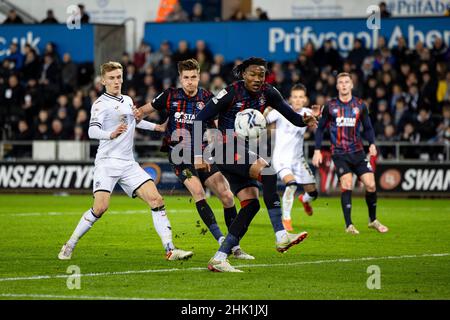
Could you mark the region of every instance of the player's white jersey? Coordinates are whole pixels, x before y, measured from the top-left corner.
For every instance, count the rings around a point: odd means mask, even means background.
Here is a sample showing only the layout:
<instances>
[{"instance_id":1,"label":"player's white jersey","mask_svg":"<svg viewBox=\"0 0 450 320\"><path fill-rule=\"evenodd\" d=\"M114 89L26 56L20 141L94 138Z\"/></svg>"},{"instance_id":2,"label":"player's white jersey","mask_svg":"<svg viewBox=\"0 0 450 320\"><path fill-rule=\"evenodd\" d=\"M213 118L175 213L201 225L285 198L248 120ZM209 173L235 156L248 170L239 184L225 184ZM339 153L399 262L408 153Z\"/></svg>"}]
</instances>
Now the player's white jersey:
<instances>
[{"instance_id":1,"label":"player's white jersey","mask_svg":"<svg viewBox=\"0 0 450 320\"><path fill-rule=\"evenodd\" d=\"M97 126L101 129L108 132L113 132L121 123L125 123L128 127L126 131L114 139L108 140L101 140L96 155L96 161L100 159L111 158L126 160L134 160L133 152L134 142L134 135L136 124L132 109L133 103L132 99L129 96L123 95L119 97L113 96L107 93L103 93L92 105L91 112L90 126Z\"/></svg>"},{"instance_id":2,"label":"player's white jersey","mask_svg":"<svg viewBox=\"0 0 450 320\"><path fill-rule=\"evenodd\" d=\"M272 153L274 157L282 157L286 161L298 159L303 156L303 150L304 134L308 127L297 127L289 121L276 110L271 110L266 118L267 124L274 123L276 124L275 139L275 146ZM303 108L298 114L303 115L312 111L307 108Z\"/></svg>"}]
</instances>

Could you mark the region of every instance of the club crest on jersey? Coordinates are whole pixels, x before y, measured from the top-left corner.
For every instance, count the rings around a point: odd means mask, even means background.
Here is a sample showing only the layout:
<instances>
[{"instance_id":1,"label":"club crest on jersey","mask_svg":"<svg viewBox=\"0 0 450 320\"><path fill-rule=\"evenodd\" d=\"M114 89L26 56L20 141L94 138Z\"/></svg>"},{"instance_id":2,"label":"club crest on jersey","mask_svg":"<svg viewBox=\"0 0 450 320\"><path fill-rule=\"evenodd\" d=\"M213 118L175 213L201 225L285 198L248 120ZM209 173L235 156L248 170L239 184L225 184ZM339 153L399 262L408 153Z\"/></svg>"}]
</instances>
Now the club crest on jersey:
<instances>
[{"instance_id":1,"label":"club crest on jersey","mask_svg":"<svg viewBox=\"0 0 450 320\"><path fill-rule=\"evenodd\" d=\"M352 112L354 115L358 115L359 113L359 109L357 107L353 107L355 108L352 108Z\"/></svg>"},{"instance_id":2,"label":"club crest on jersey","mask_svg":"<svg viewBox=\"0 0 450 320\"><path fill-rule=\"evenodd\" d=\"M95 187L98 188L101 184L100 180L99 182L98 180L95 184Z\"/></svg>"},{"instance_id":3,"label":"club crest on jersey","mask_svg":"<svg viewBox=\"0 0 450 320\"><path fill-rule=\"evenodd\" d=\"M202 110L205 106L204 102L202 101L198 102L197 101L196 107L198 110Z\"/></svg>"},{"instance_id":4,"label":"club crest on jersey","mask_svg":"<svg viewBox=\"0 0 450 320\"><path fill-rule=\"evenodd\" d=\"M118 110L119 108L119 106L117 106L116 105L115 110Z\"/></svg>"},{"instance_id":5,"label":"club crest on jersey","mask_svg":"<svg viewBox=\"0 0 450 320\"><path fill-rule=\"evenodd\" d=\"M260 106L264 106L266 102L266 100L264 96L261 96L259 100L259 104Z\"/></svg>"},{"instance_id":6,"label":"club crest on jersey","mask_svg":"<svg viewBox=\"0 0 450 320\"><path fill-rule=\"evenodd\" d=\"M335 114L339 113L338 112L338 110L339 109L336 108L332 109L332 113Z\"/></svg>"}]
</instances>

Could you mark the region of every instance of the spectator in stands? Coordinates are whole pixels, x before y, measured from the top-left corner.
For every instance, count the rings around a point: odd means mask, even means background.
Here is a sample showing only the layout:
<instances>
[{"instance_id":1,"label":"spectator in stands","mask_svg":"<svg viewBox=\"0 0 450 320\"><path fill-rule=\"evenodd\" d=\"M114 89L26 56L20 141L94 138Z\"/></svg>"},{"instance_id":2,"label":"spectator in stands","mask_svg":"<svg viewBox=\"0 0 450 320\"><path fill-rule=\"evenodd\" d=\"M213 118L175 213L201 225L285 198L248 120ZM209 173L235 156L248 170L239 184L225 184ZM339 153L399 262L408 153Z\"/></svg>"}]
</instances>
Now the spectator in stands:
<instances>
[{"instance_id":1,"label":"spectator in stands","mask_svg":"<svg viewBox=\"0 0 450 320\"><path fill-rule=\"evenodd\" d=\"M448 57L449 52L448 48L444 41L440 37L436 37L434 42L433 44L433 48L431 49L431 53L434 58L436 62L443 62L448 61L449 55Z\"/></svg>"},{"instance_id":2,"label":"spectator in stands","mask_svg":"<svg viewBox=\"0 0 450 320\"><path fill-rule=\"evenodd\" d=\"M65 140L69 139L70 133L63 125L63 123L58 119L54 119L51 124L51 129L49 137L49 140Z\"/></svg>"},{"instance_id":3,"label":"spectator in stands","mask_svg":"<svg viewBox=\"0 0 450 320\"><path fill-rule=\"evenodd\" d=\"M22 111L21 113L23 118L28 122L26 123L32 124L34 118L37 114L37 98L33 97L33 88L31 88L27 87L26 91L24 93L24 98L22 104ZM34 95L36 95L36 92L34 92Z\"/></svg>"},{"instance_id":4,"label":"spectator in stands","mask_svg":"<svg viewBox=\"0 0 450 320\"><path fill-rule=\"evenodd\" d=\"M449 132L450 126L450 102L448 102L443 106L442 111L442 116L439 122L439 125L437 129L437 141L440 142L446 142L450 141L450 130Z\"/></svg>"},{"instance_id":5,"label":"spectator in stands","mask_svg":"<svg viewBox=\"0 0 450 320\"><path fill-rule=\"evenodd\" d=\"M53 60L58 66L59 67L61 63L61 60L59 54L58 55L56 44L53 42L49 42L47 43L46 43L43 55L45 56L47 54L51 55Z\"/></svg>"},{"instance_id":6,"label":"spectator in stands","mask_svg":"<svg viewBox=\"0 0 450 320\"><path fill-rule=\"evenodd\" d=\"M4 20L3 24L22 24L24 23L22 18L17 14L16 10L12 9L8 12L8 15L6 19Z\"/></svg>"},{"instance_id":7,"label":"spectator in stands","mask_svg":"<svg viewBox=\"0 0 450 320\"><path fill-rule=\"evenodd\" d=\"M80 126L83 129L84 133L87 133L89 128L89 118L87 110L81 109L77 113L75 122L76 126Z\"/></svg>"},{"instance_id":8,"label":"spectator in stands","mask_svg":"<svg viewBox=\"0 0 450 320\"><path fill-rule=\"evenodd\" d=\"M380 2L379 5L380 10L380 14L381 18L389 18L391 17L391 13L387 10L387 6L385 2Z\"/></svg>"},{"instance_id":9,"label":"spectator in stands","mask_svg":"<svg viewBox=\"0 0 450 320\"><path fill-rule=\"evenodd\" d=\"M322 68L327 65L331 66L332 70L339 70L342 65L342 59L337 50L333 46L333 42L329 39L324 41L323 45L317 51L314 56L314 63L317 67Z\"/></svg>"},{"instance_id":10,"label":"spectator in stands","mask_svg":"<svg viewBox=\"0 0 450 320\"><path fill-rule=\"evenodd\" d=\"M72 102L69 110L70 110L71 115L76 115L80 110L85 109L85 108L83 104L83 96L79 94L77 94L72 97Z\"/></svg>"},{"instance_id":11,"label":"spectator in stands","mask_svg":"<svg viewBox=\"0 0 450 320\"><path fill-rule=\"evenodd\" d=\"M224 74L224 70L225 62L223 55L219 54L215 54L213 59L213 63L210 69L210 72L211 76L221 76L223 79Z\"/></svg>"},{"instance_id":12,"label":"spectator in stands","mask_svg":"<svg viewBox=\"0 0 450 320\"><path fill-rule=\"evenodd\" d=\"M404 37L398 37L397 40L397 45L392 49L392 53L395 58L397 65L400 65L404 63L408 63L408 59L409 60L412 53L410 49L408 48L406 40Z\"/></svg>"},{"instance_id":13,"label":"spectator in stands","mask_svg":"<svg viewBox=\"0 0 450 320\"><path fill-rule=\"evenodd\" d=\"M35 140L49 140L50 138L50 132L48 124L41 122L40 124L39 122L33 135L33 136Z\"/></svg>"},{"instance_id":14,"label":"spectator in stands","mask_svg":"<svg viewBox=\"0 0 450 320\"><path fill-rule=\"evenodd\" d=\"M179 41L177 50L173 53L172 57L172 61L176 63L180 61L183 61L192 58L194 58L194 54L189 48L188 42L184 40L180 40L182 41Z\"/></svg>"},{"instance_id":15,"label":"spectator in stands","mask_svg":"<svg viewBox=\"0 0 450 320\"><path fill-rule=\"evenodd\" d=\"M124 91L126 91L131 87L135 87L139 86L140 78L139 74L138 74L135 66L133 63L129 63L127 67L126 66L126 71L124 77L122 86Z\"/></svg>"},{"instance_id":16,"label":"spectator in stands","mask_svg":"<svg viewBox=\"0 0 450 320\"><path fill-rule=\"evenodd\" d=\"M196 56L196 60L198 61L200 68L200 72L208 72L208 74L211 67L211 64L207 59L204 53L202 52L198 52Z\"/></svg>"},{"instance_id":17,"label":"spectator in stands","mask_svg":"<svg viewBox=\"0 0 450 320\"><path fill-rule=\"evenodd\" d=\"M55 18L54 13L52 9L48 9L46 14L46 18L41 21L42 24L57 24L59 23L57 19Z\"/></svg>"},{"instance_id":18,"label":"spectator in stands","mask_svg":"<svg viewBox=\"0 0 450 320\"><path fill-rule=\"evenodd\" d=\"M80 22L83 23L88 23L90 22L90 18L89 14L85 11L85 6L82 4L78 4L78 5L80 12L81 19Z\"/></svg>"},{"instance_id":19,"label":"spectator in stands","mask_svg":"<svg viewBox=\"0 0 450 320\"><path fill-rule=\"evenodd\" d=\"M387 124L384 128L383 138L383 141L390 142L394 142L397 140L395 127L391 124ZM395 158L395 146L383 146L381 147L380 148L380 152L383 159L390 159Z\"/></svg>"},{"instance_id":20,"label":"spectator in stands","mask_svg":"<svg viewBox=\"0 0 450 320\"><path fill-rule=\"evenodd\" d=\"M237 9L233 14L233 15L230 16L229 20L232 21L246 21L247 19L246 15L241 9Z\"/></svg>"},{"instance_id":21,"label":"spectator in stands","mask_svg":"<svg viewBox=\"0 0 450 320\"><path fill-rule=\"evenodd\" d=\"M63 60L61 73L62 83L62 88L64 93L69 93L73 92L77 85L78 69L76 65L72 60L71 56L68 52L63 55Z\"/></svg>"},{"instance_id":22,"label":"spectator in stands","mask_svg":"<svg viewBox=\"0 0 450 320\"><path fill-rule=\"evenodd\" d=\"M445 72L447 73L442 72L439 80L437 92L436 94L437 102L440 103L444 101L450 101L450 71ZM445 64L443 68L444 70L445 66ZM444 75L446 76L442 76L442 75Z\"/></svg>"},{"instance_id":23,"label":"spectator in stands","mask_svg":"<svg viewBox=\"0 0 450 320\"><path fill-rule=\"evenodd\" d=\"M33 139L33 133L30 129L29 125L26 120L22 119L18 123L16 129L14 133L13 140L20 141L28 141ZM15 145L10 155L11 156L17 158L31 158L31 150L30 146L24 145Z\"/></svg>"},{"instance_id":24,"label":"spectator in stands","mask_svg":"<svg viewBox=\"0 0 450 320\"><path fill-rule=\"evenodd\" d=\"M17 71L21 70L24 62L24 57L20 51L19 48L18 43L14 42L12 42L9 47L9 53L6 57L9 61L13 63L13 71Z\"/></svg>"},{"instance_id":25,"label":"spectator in stands","mask_svg":"<svg viewBox=\"0 0 450 320\"><path fill-rule=\"evenodd\" d=\"M352 50L350 51L348 56L347 59L356 67L354 68L360 69L363 64L364 59L368 56L368 51L363 43L363 39L355 39Z\"/></svg>"},{"instance_id":26,"label":"spectator in stands","mask_svg":"<svg viewBox=\"0 0 450 320\"><path fill-rule=\"evenodd\" d=\"M211 64L213 60L213 55L211 51L207 46L204 40L197 40L196 43L194 51L194 55L196 56L200 53L203 53L205 56L207 62Z\"/></svg>"},{"instance_id":27,"label":"spectator in stands","mask_svg":"<svg viewBox=\"0 0 450 320\"><path fill-rule=\"evenodd\" d=\"M164 88L164 83L170 87L171 85L176 83L176 79L178 75L175 67L172 62L172 60L170 56L164 56L161 64L156 68L155 69L155 73L154 73L157 78L157 82L158 80L162 85Z\"/></svg>"},{"instance_id":28,"label":"spectator in stands","mask_svg":"<svg viewBox=\"0 0 450 320\"><path fill-rule=\"evenodd\" d=\"M395 126L397 129L397 131L402 132L404 127L407 123L411 123L415 120L414 119L411 113L408 109L406 105L405 101L403 97L401 97L396 100L395 104L394 117L394 122Z\"/></svg>"},{"instance_id":29,"label":"spectator in stands","mask_svg":"<svg viewBox=\"0 0 450 320\"><path fill-rule=\"evenodd\" d=\"M407 94L405 96L405 100L408 105L410 111L414 113L417 113L419 105L419 92L418 88L416 84L411 84L409 87Z\"/></svg>"},{"instance_id":30,"label":"spectator in stands","mask_svg":"<svg viewBox=\"0 0 450 320\"><path fill-rule=\"evenodd\" d=\"M8 118L10 122L14 124L18 122L19 117L23 116L21 107L24 96L24 90L20 84L17 74L13 74L8 78L8 82L2 91L0 103L1 107L4 111L4 115L7 120Z\"/></svg>"},{"instance_id":31,"label":"spectator in stands","mask_svg":"<svg viewBox=\"0 0 450 320\"><path fill-rule=\"evenodd\" d=\"M149 46L143 41L142 41L138 49L134 54L133 59L134 64L138 70L139 72L144 65L145 65L147 52L149 52Z\"/></svg>"},{"instance_id":32,"label":"spectator in stands","mask_svg":"<svg viewBox=\"0 0 450 320\"><path fill-rule=\"evenodd\" d=\"M84 141L89 140L88 136L87 136L86 132L83 128L83 127L79 125L75 125L73 132L73 134L70 138L71 140L80 141Z\"/></svg>"},{"instance_id":33,"label":"spectator in stands","mask_svg":"<svg viewBox=\"0 0 450 320\"><path fill-rule=\"evenodd\" d=\"M207 18L203 11L203 6L200 2L196 2L193 7L192 12L192 13L190 16L190 21L195 22L199 22L206 21L207 19Z\"/></svg>"},{"instance_id":34,"label":"spectator in stands","mask_svg":"<svg viewBox=\"0 0 450 320\"><path fill-rule=\"evenodd\" d=\"M269 18L267 14L268 13L263 10L261 10L263 9L259 7L255 9L256 13L256 16L257 20L269 20Z\"/></svg>"},{"instance_id":35,"label":"spectator in stands","mask_svg":"<svg viewBox=\"0 0 450 320\"><path fill-rule=\"evenodd\" d=\"M55 97L58 93L60 89L61 77L61 72L57 65L53 59L53 54L47 53L44 57L44 63L42 67L41 74L39 79L39 83L41 86L44 98L44 103L48 105L54 105Z\"/></svg>"},{"instance_id":36,"label":"spectator in stands","mask_svg":"<svg viewBox=\"0 0 450 320\"><path fill-rule=\"evenodd\" d=\"M403 142L408 142L412 144L416 144L419 143L420 139L420 135L417 133L413 124L408 122L409 123L406 123L402 132L399 140ZM407 147L403 149L402 150L402 155L407 159L414 159L418 158L419 155L418 148L414 147Z\"/></svg>"},{"instance_id":37,"label":"spectator in stands","mask_svg":"<svg viewBox=\"0 0 450 320\"><path fill-rule=\"evenodd\" d=\"M26 82L31 79L38 79L40 75L41 67L41 65L35 50L33 49L29 49L26 54L24 64L21 71L22 75L22 80Z\"/></svg>"},{"instance_id":38,"label":"spectator in stands","mask_svg":"<svg viewBox=\"0 0 450 320\"><path fill-rule=\"evenodd\" d=\"M157 51L158 52L153 52L152 47L149 45L147 45L147 47L145 51L145 60L144 64L141 69L145 71L149 66L153 68L161 62L163 55L161 52Z\"/></svg>"},{"instance_id":39,"label":"spectator in stands","mask_svg":"<svg viewBox=\"0 0 450 320\"><path fill-rule=\"evenodd\" d=\"M421 107L419 111L415 120L415 125L417 132L418 133L420 137L420 141L425 141L425 142L429 141L434 138L435 138L436 134L436 125L432 119L431 116L431 112L425 108Z\"/></svg>"},{"instance_id":40,"label":"spectator in stands","mask_svg":"<svg viewBox=\"0 0 450 320\"><path fill-rule=\"evenodd\" d=\"M213 79L211 85L209 89L213 94L214 95L216 95L227 86L222 77L217 75Z\"/></svg>"},{"instance_id":41,"label":"spectator in stands","mask_svg":"<svg viewBox=\"0 0 450 320\"><path fill-rule=\"evenodd\" d=\"M166 19L166 21L171 22L188 22L189 20L189 16L186 11L182 8L181 4L177 2L174 6L173 11L169 13Z\"/></svg>"}]
</instances>

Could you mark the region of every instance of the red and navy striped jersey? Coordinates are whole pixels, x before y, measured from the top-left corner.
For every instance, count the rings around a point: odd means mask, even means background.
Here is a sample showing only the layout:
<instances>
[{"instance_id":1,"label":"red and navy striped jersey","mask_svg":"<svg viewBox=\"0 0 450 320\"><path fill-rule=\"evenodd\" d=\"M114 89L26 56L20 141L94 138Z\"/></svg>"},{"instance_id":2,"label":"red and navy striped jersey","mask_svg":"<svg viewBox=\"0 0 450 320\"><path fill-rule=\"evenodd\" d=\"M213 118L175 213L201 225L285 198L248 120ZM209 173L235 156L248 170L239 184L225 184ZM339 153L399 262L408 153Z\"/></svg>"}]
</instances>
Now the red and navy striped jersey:
<instances>
[{"instance_id":1,"label":"red and navy striped jersey","mask_svg":"<svg viewBox=\"0 0 450 320\"><path fill-rule=\"evenodd\" d=\"M212 96L211 92L199 87L196 95L192 97L187 96L182 88L169 88L153 99L152 106L157 110L161 112L165 112L169 120L166 132L166 140L170 145L171 138L174 131L175 131L179 142L181 140L186 141L182 144L190 147L194 121L196 116L205 106ZM186 139L189 133L189 139Z\"/></svg>"},{"instance_id":2,"label":"red and navy striped jersey","mask_svg":"<svg viewBox=\"0 0 450 320\"><path fill-rule=\"evenodd\" d=\"M198 115L197 120L207 121L218 115L218 129L224 134L227 129L234 129L234 124L237 113L245 109L258 109L262 114L268 106L272 107L278 111L297 126L305 126L301 116L294 112L291 108L285 101L277 89L271 85L266 83L262 85L261 89L257 92L251 92L246 89L244 81L242 80L233 83L221 91L208 103L203 111Z\"/></svg>"},{"instance_id":3,"label":"red and navy striped jersey","mask_svg":"<svg viewBox=\"0 0 450 320\"><path fill-rule=\"evenodd\" d=\"M356 97L352 97L348 102L344 102L337 98L332 99L324 106L316 132L315 143L315 149L320 149L322 141L324 128L329 127L331 146L331 150L333 154L339 154L354 153L363 150L362 133L362 128L364 129L365 137L372 145L375 141L374 132L370 121L368 109L362 100Z\"/></svg>"}]
</instances>

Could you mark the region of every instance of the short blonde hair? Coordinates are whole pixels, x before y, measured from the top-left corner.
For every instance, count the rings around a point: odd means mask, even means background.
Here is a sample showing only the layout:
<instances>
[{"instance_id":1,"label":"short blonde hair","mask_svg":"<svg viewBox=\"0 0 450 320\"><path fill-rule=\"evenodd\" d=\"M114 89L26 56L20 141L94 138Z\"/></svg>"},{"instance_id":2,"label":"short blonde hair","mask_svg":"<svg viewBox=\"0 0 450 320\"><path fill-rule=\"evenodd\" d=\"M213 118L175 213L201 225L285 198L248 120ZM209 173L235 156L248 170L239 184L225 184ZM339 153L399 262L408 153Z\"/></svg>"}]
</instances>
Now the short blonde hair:
<instances>
[{"instance_id":1,"label":"short blonde hair","mask_svg":"<svg viewBox=\"0 0 450 320\"><path fill-rule=\"evenodd\" d=\"M340 73L336 76L336 80L337 80L342 77L349 77L352 81L352 78L350 74L346 72L342 72Z\"/></svg>"},{"instance_id":2,"label":"short blonde hair","mask_svg":"<svg viewBox=\"0 0 450 320\"><path fill-rule=\"evenodd\" d=\"M118 62L113 61L109 61L101 65L100 70L100 74L102 77L108 72L118 69L123 70L123 69L122 65Z\"/></svg>"}]
</instances>

